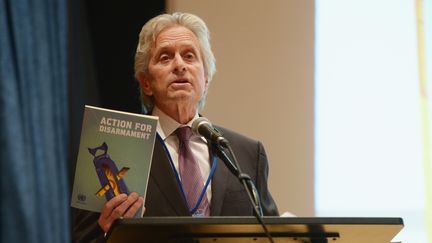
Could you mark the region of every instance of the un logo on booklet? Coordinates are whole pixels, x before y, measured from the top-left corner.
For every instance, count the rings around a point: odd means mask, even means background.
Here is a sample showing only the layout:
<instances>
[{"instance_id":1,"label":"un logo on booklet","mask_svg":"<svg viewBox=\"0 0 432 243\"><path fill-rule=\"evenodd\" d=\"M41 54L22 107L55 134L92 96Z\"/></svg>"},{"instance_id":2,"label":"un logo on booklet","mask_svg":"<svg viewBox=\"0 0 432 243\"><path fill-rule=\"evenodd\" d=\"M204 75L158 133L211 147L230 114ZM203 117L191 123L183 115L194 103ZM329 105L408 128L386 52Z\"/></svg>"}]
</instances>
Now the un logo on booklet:
<instances>
[{"instance_id":1,"label":"un logo on booklet","mask_svg":"<svg viewBox=\"0 0 432 243\"><path fill-rule=\"evenodd\" d=\"M83 193L78 193L77 197L78 201L78 202L82 203L86 201L86 195L82 194Z\"/></svg>"}]
</instances>

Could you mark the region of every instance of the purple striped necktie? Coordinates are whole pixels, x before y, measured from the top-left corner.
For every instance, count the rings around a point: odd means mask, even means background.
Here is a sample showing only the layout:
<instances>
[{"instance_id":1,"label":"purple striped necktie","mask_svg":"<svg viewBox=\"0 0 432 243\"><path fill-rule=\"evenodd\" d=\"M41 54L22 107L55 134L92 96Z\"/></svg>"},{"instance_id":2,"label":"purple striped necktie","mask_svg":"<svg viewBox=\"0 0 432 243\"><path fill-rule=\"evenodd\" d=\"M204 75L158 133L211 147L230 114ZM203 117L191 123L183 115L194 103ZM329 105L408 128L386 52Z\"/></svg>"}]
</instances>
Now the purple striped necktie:
<instances>
[{"instance_id":1,"label":"purple striped necktie","mask_svg":"<svg viewBox=\"0 0 432 243\"><path fill-rule=\"evenodd\" d=\"M200 169L198 164L195 160L192 152L189 145L189 142L192 135L191 127L181 127L176 130L177 136L179 140L179 169L182 185L187 201L190 212L194 208L198 201L201 193L204 187L203 180ZM194 216L210 216L210 212L208 199L205 193L204 196L197 210L194 214Z\"/></svg>"}]
</instances>

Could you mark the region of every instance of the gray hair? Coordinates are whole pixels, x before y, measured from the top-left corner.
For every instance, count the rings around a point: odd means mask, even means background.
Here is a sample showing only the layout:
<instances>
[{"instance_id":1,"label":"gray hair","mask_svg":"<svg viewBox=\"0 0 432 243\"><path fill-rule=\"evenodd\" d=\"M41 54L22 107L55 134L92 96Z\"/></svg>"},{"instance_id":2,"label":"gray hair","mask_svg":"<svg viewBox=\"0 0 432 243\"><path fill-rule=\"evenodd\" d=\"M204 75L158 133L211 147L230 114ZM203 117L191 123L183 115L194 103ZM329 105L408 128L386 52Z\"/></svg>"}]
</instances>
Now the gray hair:
<instances>
[{"instance_id":1,"label":"gray hair","mask_svg":"<svg viewBox=\"0 0 432 243\"><path fill-rule=\"evenodd\" d=\"M158 35L167 28L175 26L182 26L187 28L193 32L197 38L199 43L202 57L205 74L209 84L216 70L215 58L211 49L210 40L210 33L205 23L202 19L195 15L187 13L181 13L177 12L172 14L162 14L155 17L150 20L143 26L139 36L139 41L135 55L135 62L134 66L135 72L135 78L140 81L143 76L150 74L148 67L151 56L151 48L154 44ZM149 113L153 108L153 97L144 94L140 87L141 95L141 100L144 113ZM198 110L201 110L204 106L205 100L207 93L207 89L198 104Z\"/></svg>"}]
</instances>

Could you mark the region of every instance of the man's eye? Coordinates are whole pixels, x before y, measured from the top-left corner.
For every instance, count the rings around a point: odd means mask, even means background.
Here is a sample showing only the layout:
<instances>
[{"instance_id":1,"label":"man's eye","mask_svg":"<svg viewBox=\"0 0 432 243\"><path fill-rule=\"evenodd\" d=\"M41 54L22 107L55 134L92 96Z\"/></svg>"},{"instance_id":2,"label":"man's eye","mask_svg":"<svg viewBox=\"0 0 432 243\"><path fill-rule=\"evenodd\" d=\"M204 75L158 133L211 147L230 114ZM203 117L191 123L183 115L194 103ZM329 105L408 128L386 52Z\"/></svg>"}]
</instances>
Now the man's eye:
<instances>
[{"instance_id":1,"label":"man's eye","mask_svg":"<svg viewBox=\"0 0 432 243\"><path fill-rule=\"evenodd\" d=\"M185 59L190 60L194 60L195 59L195 55L193 53L189 52L185 54Z\"/></svg>"},{"instance_id":2,"label":"man's eye","mask_svg":"<svg viewBox=\"0 0 432 243\"><path fill-rule=\"evenodd\" d=\"M159 61L164 62L169 60L169 56L165 54L164 54L160 56Z\"/></svg>"}]
</instances>

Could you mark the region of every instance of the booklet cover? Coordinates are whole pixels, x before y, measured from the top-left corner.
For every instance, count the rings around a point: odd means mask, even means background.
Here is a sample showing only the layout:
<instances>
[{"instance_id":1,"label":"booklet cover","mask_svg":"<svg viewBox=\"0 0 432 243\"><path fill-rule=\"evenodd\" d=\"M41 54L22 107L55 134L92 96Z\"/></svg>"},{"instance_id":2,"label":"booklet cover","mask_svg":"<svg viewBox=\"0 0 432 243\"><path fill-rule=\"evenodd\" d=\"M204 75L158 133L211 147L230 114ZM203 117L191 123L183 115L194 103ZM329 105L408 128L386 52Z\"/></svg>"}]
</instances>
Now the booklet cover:
<instances>
[{"instance_id":1,"label":"booklet cover","mask_svg":"<svg viewBox=\"0 0 432 243\"><path fill-rule=\"evenodd\" d=\"M71 202L71 206L77 208L91 211L100 212L105 202L117 195L124 193L136 192L141 196L145 197L150 170L155 140L158 117L112 110L86 105L83 119L79 149L74 180ZM136 215L142 215L141 210Z\"/></svg>"}]
</instances>

